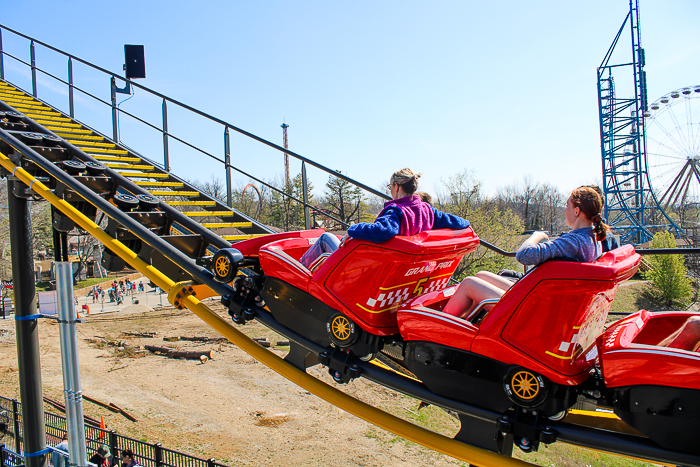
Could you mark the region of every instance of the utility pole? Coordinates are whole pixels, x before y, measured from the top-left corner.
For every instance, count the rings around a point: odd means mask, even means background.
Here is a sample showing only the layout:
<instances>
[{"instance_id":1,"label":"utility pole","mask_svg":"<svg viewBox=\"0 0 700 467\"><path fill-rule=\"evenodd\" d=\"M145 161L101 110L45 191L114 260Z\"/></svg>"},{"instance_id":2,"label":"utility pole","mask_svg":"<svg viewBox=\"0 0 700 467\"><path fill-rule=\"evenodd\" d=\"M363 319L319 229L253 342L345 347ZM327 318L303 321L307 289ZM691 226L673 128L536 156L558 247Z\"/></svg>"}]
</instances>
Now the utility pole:
<instances>
[{"instance_id":1,"label":"utility pole","mask_svg":"<svg viewBox=\"0 0 700 467\"><path fill-rule=\"evenodd\" d=\"M48 463L44 417L40 357L38 335L38 321L34 272L31 221L28 196L26 186L14 177L8 177L8 199L13 283L15 294L16 335L21 405L22 411L23 452L18 454L24 455L26 467L46 467Z\"/></svg>"}]
</instances>

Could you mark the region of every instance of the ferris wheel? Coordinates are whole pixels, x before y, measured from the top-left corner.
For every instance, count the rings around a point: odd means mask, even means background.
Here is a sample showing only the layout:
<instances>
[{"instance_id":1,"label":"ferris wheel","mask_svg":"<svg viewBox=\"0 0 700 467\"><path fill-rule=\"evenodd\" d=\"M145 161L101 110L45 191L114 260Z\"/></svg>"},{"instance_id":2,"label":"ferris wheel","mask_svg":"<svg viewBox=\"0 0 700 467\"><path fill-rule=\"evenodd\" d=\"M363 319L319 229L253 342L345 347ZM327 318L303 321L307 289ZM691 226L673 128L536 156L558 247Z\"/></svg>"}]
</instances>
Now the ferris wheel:
<instances>
[{"instance_id":1,"label":"ferris wheel","mask_svg":"<svg viewBox=\"0 0 700 467\"><path fill-rule=\"evenodd\" d=\"M683 229L700 228L700 86L693 86L676 90L665 95L650 105L646 116L646 163L649 182L659 207Z\"/></svg>"}]
</instances>

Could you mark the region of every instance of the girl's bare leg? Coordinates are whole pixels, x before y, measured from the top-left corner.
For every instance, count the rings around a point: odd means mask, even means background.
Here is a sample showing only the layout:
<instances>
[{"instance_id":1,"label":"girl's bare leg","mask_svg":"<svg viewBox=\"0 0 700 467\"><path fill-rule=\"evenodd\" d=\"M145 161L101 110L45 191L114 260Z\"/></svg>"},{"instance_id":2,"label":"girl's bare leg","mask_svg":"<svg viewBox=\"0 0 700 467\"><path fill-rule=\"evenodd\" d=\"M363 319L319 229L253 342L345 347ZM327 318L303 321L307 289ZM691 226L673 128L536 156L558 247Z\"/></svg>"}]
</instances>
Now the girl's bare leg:
<instances>
[{"instance_id":1,"label":"girl's bare leg","mask_svg":"<svg viewBox=\"0 0 700 467\"><path fill-rule=\"evenodd\" d=\"M503 295L504 290L478 277L467 277L462 282L455 293L448 302L443 311L454 316L465 318L469 316L482 300L495 298L499 298Z\"/></svg>"},{"instance_id":2,"label":"girl's bare leg","mask_svg":"<svg viewBox=\"0 0 700 467\"><path fill-rule=\"evenodd\" d=\"M513 284L513 282L498 275L487 271L481 271L476 273L475 277L479 278L499 288L504 291L508 290Z\"/></svg>"}]
</instances>

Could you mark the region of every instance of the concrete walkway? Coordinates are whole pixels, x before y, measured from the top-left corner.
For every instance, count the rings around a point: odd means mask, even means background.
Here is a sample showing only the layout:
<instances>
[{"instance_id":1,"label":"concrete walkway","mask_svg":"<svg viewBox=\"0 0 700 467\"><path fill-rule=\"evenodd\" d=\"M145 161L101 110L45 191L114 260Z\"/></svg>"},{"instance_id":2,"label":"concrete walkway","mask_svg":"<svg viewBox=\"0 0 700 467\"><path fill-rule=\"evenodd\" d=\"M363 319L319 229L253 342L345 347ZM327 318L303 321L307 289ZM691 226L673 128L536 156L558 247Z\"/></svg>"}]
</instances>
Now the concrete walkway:
<instances>
[{"instance_id":1,"label":"concrete walkway","mask_svg":"<svg viewBox=\"0 0 700 467\"><path fill-rule=\"evenodd\" d=\"M109 295L106 289L104 296L93 302L92 296L84 296L78 297L78 304L76 308L82 319L84 314L83 305L87 305L89 308L90 315L104 313L119 311L127 306L138 305L143 305L149 308L168 306L167 294L163 293L159 289L150 287L148 278L140 278L133 281L137 285L137 289L133 294L129 291L123 295L124 302L118 306L116 301L112 302L109 301ZM138 292L138 285L141 281L144 284L145 292Z\"/></svg>"}]
</instances>

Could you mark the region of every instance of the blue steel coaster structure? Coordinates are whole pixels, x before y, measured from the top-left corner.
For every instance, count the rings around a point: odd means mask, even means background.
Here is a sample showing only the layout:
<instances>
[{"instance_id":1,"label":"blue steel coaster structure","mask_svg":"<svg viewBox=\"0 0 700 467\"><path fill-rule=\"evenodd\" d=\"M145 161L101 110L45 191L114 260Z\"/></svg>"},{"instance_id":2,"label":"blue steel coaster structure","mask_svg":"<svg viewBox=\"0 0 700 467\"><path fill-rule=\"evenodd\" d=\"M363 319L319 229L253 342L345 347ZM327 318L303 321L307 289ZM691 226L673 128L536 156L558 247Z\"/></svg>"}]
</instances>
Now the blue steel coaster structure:
<instances>
[{"instance_id":1,"label":"blue steel coaster structure","mask_svg":"<svg viewBox=\"0 0 700 467\"><path fill-rule=\"evenodd\" d=\"M604 191L605 195L605 216L614 229L621 234L621 244L630 243L636 245L650 241L654 232L660 230L671 230L678 238L685 233L661 207L650 183L647 166L645 119L648 112L644 49L641 45L641 36L639 24L639 6L637 0L630 0L630 10L597 71L597 77ZM632 55L630 62L610 64L613 53L628 23L631 35ZM629 97L619 97L614 76L631 67L633 71L633 92L627 91Z\"/></svg>"}]
</instances>

